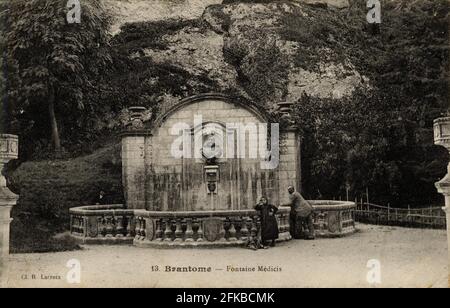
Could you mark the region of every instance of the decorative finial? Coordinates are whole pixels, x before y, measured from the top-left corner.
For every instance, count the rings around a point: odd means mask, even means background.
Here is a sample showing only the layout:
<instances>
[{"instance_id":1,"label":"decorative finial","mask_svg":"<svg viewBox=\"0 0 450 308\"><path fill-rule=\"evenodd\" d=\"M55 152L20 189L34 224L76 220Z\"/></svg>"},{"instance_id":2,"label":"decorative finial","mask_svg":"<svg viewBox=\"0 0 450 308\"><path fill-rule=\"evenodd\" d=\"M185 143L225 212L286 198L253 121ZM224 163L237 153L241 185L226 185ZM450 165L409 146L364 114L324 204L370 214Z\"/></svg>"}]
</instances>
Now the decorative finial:
<instances>
[{"instance_id":1,"label":"decorative finial","mask_svg":"<svg viewBox=\"0 0 450 308\"><path fill-rule=\"evenodd\" d=\"M143 129L144 127L144 113L148 110L144 107L140 106L133 106L129 108L130 114L130 125L129 123L130 128L134 130Z\"/></svg>"},{"instance_id":2,"label":"decorative finial","mask_svg":"<svg viewBox=\"0 0 450 308\"><path fill-rule=\"evenodd\" d=\"M289 126L293 126L294 122L292 118L292 109L293 103L291 102L281 102L277 104L280 112L282 116L282 119L286 121L289 125Z\"/></svg>"}]
</instances>

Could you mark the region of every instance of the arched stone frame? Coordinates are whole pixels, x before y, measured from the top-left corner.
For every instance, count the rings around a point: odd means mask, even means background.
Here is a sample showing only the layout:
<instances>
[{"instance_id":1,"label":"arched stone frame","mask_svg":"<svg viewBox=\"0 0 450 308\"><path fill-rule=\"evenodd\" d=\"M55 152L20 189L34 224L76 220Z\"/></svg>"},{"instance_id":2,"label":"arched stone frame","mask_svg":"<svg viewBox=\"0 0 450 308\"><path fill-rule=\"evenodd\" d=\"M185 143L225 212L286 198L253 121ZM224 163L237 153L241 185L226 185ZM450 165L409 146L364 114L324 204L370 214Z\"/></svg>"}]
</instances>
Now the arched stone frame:
<instances>
[{"instance_id":1,"label":"arched stone frame","mask_svg":"<svg viewBox=\"0 0 450 308\"><path fill-rule=\"evenodd\" d=\"M206 93L189 97L182 100L178 103L171 107L156 118L154 122L150 125L148 120L145 122L148 129L153 133L163 124L166 119L179 110L191 104L207 100L216 100L225 102L229 104L235 105L241 108L245 109L250 112L255 116L262 122L269 122L273 119L267 112L260 108L250 103L247 105L238 100L234 100L230 97L226 95L218 93Z\"/></svg>"},{"instance_id":2,"label":"arched stone frame","mask_svg":"<svg viewBox=\"0 0 450 308\"><path fill-rule=\"evenodd\" d=\"M172 116L176 116L177 112L189 109L190 105L197 103L203 104L209 101L222 102L226 108L233 106L242 113L249 114L260 123L271 123L271 118L263 109L259 109L252 105L247 105L221 94L209 93L187 98L169 109L158 117L151 125L148 121L145 125L146 130L126 132L123 137L123 170L124 188L128 207L140 209L159 210L168 210L173 208L160 208L159 204L163 203L151 194L157 190L162 190L163 198L173 200L184 197L178 193L168 197L168 190L183 190L176 187L169 188L165 187L155 187L152 175L161 173L161 168L168 168L160 161L156 160L162 144L158 138L158 134L165 124L169 125L167 121L173 121ZM295 131L281 132L287 145L280 155L280 166L276 171L277 199L273 203L283 203L287 201L286 186L291 185L300 186L299 170L299 139ZM175 174L183 167L179 166L172 166ZM246 180L236 177L237 182ZM205 119L206 124L212 119ZM194 182L197 177L192 177ZM188 206L182 208L188 210ZM213 119L215 123L218 119Z\"/></svg>"}]
</instances>

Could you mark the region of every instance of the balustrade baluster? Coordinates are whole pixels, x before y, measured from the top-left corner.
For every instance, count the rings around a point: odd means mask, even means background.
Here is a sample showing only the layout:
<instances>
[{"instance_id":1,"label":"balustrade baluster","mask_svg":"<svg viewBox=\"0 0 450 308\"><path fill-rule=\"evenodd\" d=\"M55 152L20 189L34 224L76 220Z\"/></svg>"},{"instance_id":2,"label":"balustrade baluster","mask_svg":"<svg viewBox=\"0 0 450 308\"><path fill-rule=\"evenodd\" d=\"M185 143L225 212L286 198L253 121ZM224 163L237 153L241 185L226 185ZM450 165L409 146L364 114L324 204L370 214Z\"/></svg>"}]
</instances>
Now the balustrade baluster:
<instances>
[{"instance_id":1,"label":"balustrade baluster","mask_svg":"<svg viewBox=\"0 0 450 308\"><path fill-rule=\"evenodd\" d=\"M183 241L183 233L182 229L181 222L182 219L176 219L176 225L175 238L175 242L179 242Z\"/></svg>"},{"instance_id":2,"label":"balustrade baluster","mask_svg":"<svg viewBox=\"0 0 450 308\"><path fill-rule=\"evenodd\" d=\"M249 235L248 224L248 218L244 217L241 220L241 225L240 236L241 240L245 241L247 240Z\"/></svg>"},{"instance_id":3,"label":"balustrade baluster","mask_svg":"<svg viewBox=\"0 0 450 308\"><path fill-rule=\"evenodd\" d=\"M156 225L155 237L155 241L162 241L163 237L163 232L162 228L163 220L159 219L155 221Z\"/></svg>"},{"instance_id":4,"label":"balustrade baluster","mask_svg":"<svg viewBox=\"0 0 450 308\"><path fill-rule=\"evenodd\" d=\"M142 217L140 217L141 222L140 227L141 227L140 232L140 240L145 240L146 236L146 222L144 218Z\"/></svg>"},{"instance_id":5,"label":"balustrade baluster","mask_svg":"<svg viewBox=\"0 0 450 308\"><path fill-rule=\"evenodd\" d=\"M74 217L73 225L74 233L79 234L79 220L77 215L76 217Z\"/></svg>"},{"instance_id":6,"label":"balustrade baluster","mask_svg":"<svg viewBox=\"0 0 450 308\"><path fill-rule=\"evenodd\" d=\"M106 230L105 219L103 216L98 218L99 232L99 236L101 237L105 237L106 233Z\"/></svg>"},{"instance_id":7,"label":"balustrade baluster","mask_svg":"<svg viewBox=\"0 0 450 308\"><path fill-rule=\"evenodd\" d=\"M85 234L85 230L87 227L86 223L85 225L85 221L84 217L80 217L80 232L83 236Z\"/></svg>"},{"instance_id":8,"label":"balustrade baluster","mask_svg":"<svg viewBox=\"0 0 450 308\"><path fill-rule=\"evenodd\" d=\"M72 224L73 222L72 228L72 232L76 234L78 233L77 226L77 218L75 215L73 218Z\"/></svg>"},{"instance_id":9,"label":"balustrade baluster","mask_svg":"<svg viewBox=\"0 0 450 308\"><path fill-rule=\"evenodd\" d=\"M285 214L287 215L283 215L284 225L283 223L284 227L284 232L289 232L290 230L290 219L289 214Z\"/></svg>"},{"instance_id":10,"label":"balustrade baluster","mask_svg":"<svg viewBox=\"0 0 450 308\"><path fill-rule=\"evenodd\" d=\"M116 237L119 238L123 238L124 236L123 232L124 232L123 222L124 220L123 216L120 216L116 218L117 225L116 230Z\"/></svg>"},{"instance_id":11,"label":"balustrade baluster","mask_svg":"<svg viewBox=\"0 0 450 308\"><path fill-rule=\"evenodd\" d=\"M112 215L111 221L112 229L112 233L113 237L116 237L117 235L118 222L117 217L113 216Z\"/></svg>"},{"instance_id":12,"label":"balustrade baluster","mask_svg":"<svg viewBox=\"0 0 450 308\"><path fill-rule=\"evenodd\" d=\"M281 233L285 232L284 231L284 223L283 214L277 214L276 217L278 225L279 231Z\"/></svg>"},{"instance_id":13,"label":"balustrade baluster","mask_svg":"<svg viewBox=\"0 0 450 308\"><path fill-rule=\"evenodd\" d=\"M185 241L188 242L192 242L194 241L193 236L194 234L192 224L193 222L191 218L188 218L187 221L187 228L185 233L186 237Z\"/></svg>"},{"instance_id":14,"label":"balustrade baluster","mask_svg":"<svg viewBox=\"0 0 450 308\"><path fill-rule=\"evenodd\" d=\"M79 233L78 224L78 216L74 216L73 221L73 231L76 235L77 234Z\"/></svg>"},{"instance_id":15,"label":"balustrade baluster","mask_svg":"<svg viewBox=\"0 0 450 308\"><path fill-rule=\"evenodd\" d=\"M132 217L127 217L125 218L126 220L126 237L132 237Z\"/></svg>"},{"instance_id":16,"label":"balustrade baluster","mask_svg":"<svg viewBox=\"0 0 450 308\"><path fill-rule=\"evenodd\" d=\"M111 217L107 217L106 220L106 233L105 237L109 238L113 237L113 228L112 219Z\"/></svg>"},{"instance_id":17,"label":"balustrade baluster","mask_svg":"<svg viewBox=\"0 0 450 308\"><path fill-rule=\"evenodd\" d=\"M173 233L171 228L172 226L171 220L169 219L167 219L166 222L166 226L164 234L165 237L164 241L172 241L172 235Z\"/></svg>"},{"instance_id":18,"label":"balustrade baluster","mask_svg":"<svg viewBox=\"0 0 450 308\"><path fill-rule=\"evenodd\" d=\"M251 218L252 223L251 230L251 234L253 238L254 238L258 236L258 218L259 217L255 216Z\"/></svg>"},{"instance_id":19,"label":"balustrade baluster","mask_svg":"<svg viewBox=\"0 0 450 308\"><path fill-rule=\"evenodd\" d=\"M226 220L222 219L220 227L219 235L220 237L219 241L222 242L226 241L225 235L226 237L226 232L224 227L225 221Z\"/></svg>"},{"instance_id":20,"label":"balustrade baluster","mask_svg":"<svg viewBox=\"0 0 450 308\"><path fill-rule=\"evenodd\" d=\"M135 222L135 238L136 240L140 240L141 236L141 219L140 217L136 217Z\"/></svg>"},{"instance_id":21,"label":"balustrade baluster","mask_svg":"<svg viewBox=\"0 0 450 308\"><path fill-rule=\"evenodd\" d=\"M237 237L236 236L237 232L235 226L235 221L234 221L230 219L229 218L229 222L230 226L228 232L229 232L229 236L228 241L237 241Z\"/></svg>"},{"instance_id":22,"label":"balustrade baluster","mask_svg":"<svg viewBox=\"0 0 450 308\"><path fill-rule=\"evenodd\" d=\"M81 217L82 221L82 236L84 237L88 237L88 230L92 229L91 228L88 217Z\"/></svg>"},{"instance_id":23,"label":"balustrade baluster","mask_svg":"<svg viewBox=\"0 0 450 308\"><path fill-rule=\"evenodd\" d=\"M200 218L197 222L198 222L198 227L199 225L197 232L197 242L203 242L204 240L203 236L204 236L203 228L203 224Z\"/></svg>"},{"instance_id":24,"label":"balustrade baluster","mask_svg":"<svg viewBox=\"0 0 450 308\"><path fill-rule=\"evenodd\" d=\"M283 232L289 232L290 226L289 215L287 214L283 214Z\"/></svg>"}]
</instances>

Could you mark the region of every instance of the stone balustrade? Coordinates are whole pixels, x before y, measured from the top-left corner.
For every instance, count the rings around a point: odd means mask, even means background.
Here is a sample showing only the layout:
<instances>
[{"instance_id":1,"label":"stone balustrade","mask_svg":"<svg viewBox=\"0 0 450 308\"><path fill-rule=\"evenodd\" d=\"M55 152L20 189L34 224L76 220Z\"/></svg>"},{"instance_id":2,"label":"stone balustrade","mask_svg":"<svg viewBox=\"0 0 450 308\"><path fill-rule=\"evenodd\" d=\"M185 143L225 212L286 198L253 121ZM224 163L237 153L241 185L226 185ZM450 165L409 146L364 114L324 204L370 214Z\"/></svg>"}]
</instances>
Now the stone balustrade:
<instances>
[{"instance_id":1,"label":"stone balustrade","mask_svg":"<svg viewBox=\"0 0 450 308\"><path fill-rule=\"evenodd\" d=\"M83 244L132 244L142 247L215 247L238 246L244 245L249 237L257 235L260 229L260 219L258 213L254 210L248 210L169 212L124 209L123 205L99 205L74 208L70 210L71 220L71 234ZM338 237L347 235L356 231L354 219L354 210L356 206L353 202L327 201L310 201L315 210L314 221L317 237ZM279 241L286 241L291 239L289 231L289 222L290 208L280 208L276 217L278 222L280 236Z\"/></svg>"},{"instance_id":2,"label":"stone balustrade","mask_svg":"<svg viewBox=\"0 0 450 308\"><path fill-rule=\"evenodd\" d=\"M356 206L355 202L333 201L309 201L314 208L315 215L314 216L314 223L316 235L318 237L342 237L356 232L354 213Z\"/></svg>"},{"instance_id":3,"label":"stone balustrade","mask_svg":"<svg viewBox=\"0 0 450 308\"><path fill-rule=\"evenodd\" d=\"M120 243L127 244L132 244L135 234L135 225L134 212L131 210L124 209L123 205L99 205L95 206L89 206L74 208L70 210L71 221L70 223L72 236L79 240L81 243L90 244L116 244Z\"/></svg>"},{"instance_id":4,"label":"stone balustrade","mask_svg":"<svg viewBox=\"0 0 450 308\"><path fill-rule=\"evenodd\" d=\"M234 246L244 245L247 241L249 237L257 235L260 229L260 219L258 213L253 210L219 211L179 212L155 212L135 210L136 224L136 235L134 243L138 246L174 247ZM284 241L292 239L289 233L289 208L281 208L277 214L280 236L279 241Z\"/></svg>"}]
</instances>

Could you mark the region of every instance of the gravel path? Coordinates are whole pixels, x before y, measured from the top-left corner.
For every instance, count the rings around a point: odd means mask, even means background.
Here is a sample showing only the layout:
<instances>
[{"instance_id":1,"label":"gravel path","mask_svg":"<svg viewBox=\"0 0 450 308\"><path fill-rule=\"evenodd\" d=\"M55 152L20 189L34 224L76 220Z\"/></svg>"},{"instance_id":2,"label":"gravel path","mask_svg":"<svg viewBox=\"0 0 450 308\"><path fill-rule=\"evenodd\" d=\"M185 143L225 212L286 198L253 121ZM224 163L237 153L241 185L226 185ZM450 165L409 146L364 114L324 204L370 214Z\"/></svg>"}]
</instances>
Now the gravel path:
<instances>
[{"instance_id":1,"label":"gravel path","mask_svg":"<svg viewBox=\"0 0 450 308\"><path fill-rule=\"evenodd\" d=\"M322 239L314 241L293 241L281 244L276 248L254 252L249 250L236 248L225 249L173 250L163 250L145 249L128 246L87 246L82 251L45 254L18 254L11 257L8 286L13 287L108 287L112 286L131 287L371 287L366 278L368 271L367 262L372 259L380 260L381 267L381 287L447 287L447 266L448 262L446 232L439 230L426 230L358 225L360 232L347 238L337 239ZM81 285L71 285L66 282L67 271L66 264L69 259L78 259L81 264ZM180 269L191 272L166 272L166 267L192 267ZM211 272L195 272L210 268ZM263 266L266 271L259 271L258 266ZM157 265L159 271L154 271Z\"/></svg>"}]
</instances>

